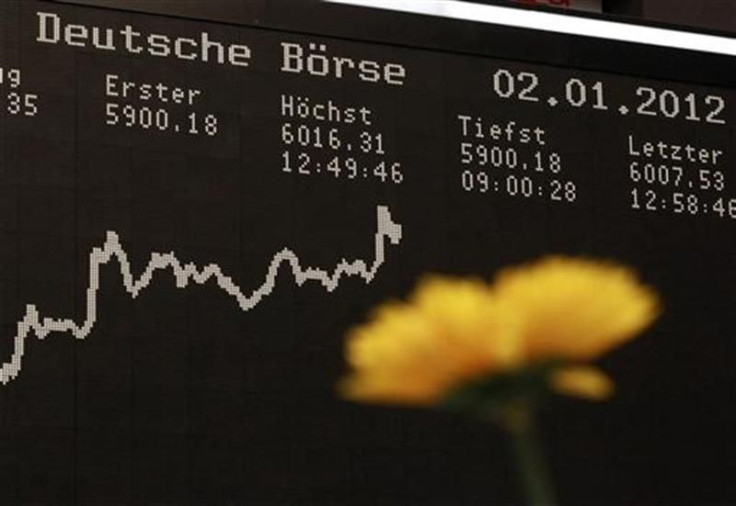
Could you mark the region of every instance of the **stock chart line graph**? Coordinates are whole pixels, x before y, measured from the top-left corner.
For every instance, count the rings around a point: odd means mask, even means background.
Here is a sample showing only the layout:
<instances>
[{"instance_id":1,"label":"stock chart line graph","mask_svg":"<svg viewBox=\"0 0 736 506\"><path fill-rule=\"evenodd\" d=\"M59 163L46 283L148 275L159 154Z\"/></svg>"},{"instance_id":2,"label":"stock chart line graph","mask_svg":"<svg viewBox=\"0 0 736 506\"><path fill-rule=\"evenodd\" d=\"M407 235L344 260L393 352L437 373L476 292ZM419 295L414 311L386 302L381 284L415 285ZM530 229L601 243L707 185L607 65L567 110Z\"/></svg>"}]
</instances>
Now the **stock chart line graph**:
<instances>
[{"instance_id":1,"label":"stock chart line graph","mask_svg":"<svg viewBox=\"0 0 736 506\"><path fill-rule=\"evenodd\" d=\"M17 322L17 331L13 343L13 350L9 361L2 363L0 370L0 384L6 385L20 375L29 337L34 334L41 341L53 333L70 335L81 341L90 336L98 319L97 299L100 288L100 276L102 267L117 260L125 290L134 299L150 286L157 271L170 270L178 289L187 288L192 282L201 286L212 279L221 290L236 300L241 310L246 312L254 308L275 289L280 268L284 263L290 266L296 285L301 286L308 281L318 282L329 292L335 291L343 277L361 277L367 284L372 281L385 261L386 238L392 245L398 245L402 238L402 226L394 221L387 206L377 206L377 230L375 234L375 256L372 263L360 259L349 261L343 257L331 271L316 267L303 267L296 253L286 247L277 253L269 264L263 283L249 293L245 291L216 264L212 263L200 267L193 263L183 263L178 260L174 252L164 253L153 252L146 267L137 278L133 274L131 264L117 234L109 230L103 247L93 247L89 257L89 286L86 292L86 315L81 324L72 318L57 318L42 316L35 304L27 304L25 316Z\"/></svg>"}]
</instances>

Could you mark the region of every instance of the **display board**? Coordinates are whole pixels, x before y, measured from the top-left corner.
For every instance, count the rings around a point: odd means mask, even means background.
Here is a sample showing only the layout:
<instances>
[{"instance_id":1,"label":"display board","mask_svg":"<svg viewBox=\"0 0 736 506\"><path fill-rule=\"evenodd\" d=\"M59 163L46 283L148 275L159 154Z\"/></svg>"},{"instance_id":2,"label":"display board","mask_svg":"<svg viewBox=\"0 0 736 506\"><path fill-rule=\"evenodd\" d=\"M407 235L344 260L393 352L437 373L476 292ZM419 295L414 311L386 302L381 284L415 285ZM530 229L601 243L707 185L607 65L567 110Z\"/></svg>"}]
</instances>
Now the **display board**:
<instances>
[{"instance_id":1,"label":"display board","mask_svg":"<svg viewBox=\"0 0 736 506\"><path fill-rule=\"evenodd\" d=\"M619 384L615 400L599 406L560 400L545 415L546 440L563 504L722 504L736 501L733 481L736 296L736 198L733 58L473 25L479 41L500 41L490 46L464 41L466 51L441 41L461 24L388 13L371 15L436 33L432 47L391 36L330 37L301 27L241 26L27 0L5 0L0 11L0 504L470 505L515 503L516 481L500 435L470 420L441 413L351 405L336 398L333 386L346 369L342 353L345 333L381 301L405 295L429 272L490 278L499 268L553 253L612 259L629 264L663 294L665 311L654 329L601 363ZM358 10L327 5L329 22L358 23ZM519 47L532 44L554 56L520 58Z\"/></svg>"}]
</instances>

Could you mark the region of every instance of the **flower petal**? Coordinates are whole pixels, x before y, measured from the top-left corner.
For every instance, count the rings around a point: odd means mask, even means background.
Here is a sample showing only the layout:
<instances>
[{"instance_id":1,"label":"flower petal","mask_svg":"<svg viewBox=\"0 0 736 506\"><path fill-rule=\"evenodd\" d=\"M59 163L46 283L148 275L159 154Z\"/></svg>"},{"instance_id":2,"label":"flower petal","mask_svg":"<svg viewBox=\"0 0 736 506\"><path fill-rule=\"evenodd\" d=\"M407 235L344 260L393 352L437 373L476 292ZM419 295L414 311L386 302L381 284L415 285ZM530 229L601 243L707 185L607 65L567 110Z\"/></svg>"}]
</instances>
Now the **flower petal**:
<instances>
[{"instance_id":1,"label":"flower petal","mask_svg":"<svg viewBox=\"0 0 736 506\"><path fill-rule=\"evenodd\" d=\"M556 392L560 394L574 396L590 400L604 400L612 396L615 389L614 384L610 378L597 368L590 366L567 366L552 373L550 380L550 387Z\"/></svg>"},{"instance_id":2,"label":"flower petal","mask_svg":"<svg viewBox=\"0 0 736 506\"><path fill-rule=\"evenodd\" d=\"M558 257L550 257L532 264L502 271L494 284L497 298L515 307L524 320L523 338L528 360L543 360L553 358L580 360L594 359L632 338L653 322L659 311L659 301L654 292L638 282L633 272L623 267L610 263Z\"/></svg>"},{"instance_id":3,"label":"flower petal","mask_svg":"<svg viewBox=\"0 0 736 506\"><path fill-rule=\"evenodd\" d=\"M492 296L488 285L482 282L433 277L422 282L408 303L389 303L378 308L370 322L353 330L348 336L347 359L353 370L352 374L341 383L340 390L342 395L355 400L423 405L438 401L451 388L462 382L518 365L521 351L516 313L503 310Z\"/></svg>"}]
</instances>

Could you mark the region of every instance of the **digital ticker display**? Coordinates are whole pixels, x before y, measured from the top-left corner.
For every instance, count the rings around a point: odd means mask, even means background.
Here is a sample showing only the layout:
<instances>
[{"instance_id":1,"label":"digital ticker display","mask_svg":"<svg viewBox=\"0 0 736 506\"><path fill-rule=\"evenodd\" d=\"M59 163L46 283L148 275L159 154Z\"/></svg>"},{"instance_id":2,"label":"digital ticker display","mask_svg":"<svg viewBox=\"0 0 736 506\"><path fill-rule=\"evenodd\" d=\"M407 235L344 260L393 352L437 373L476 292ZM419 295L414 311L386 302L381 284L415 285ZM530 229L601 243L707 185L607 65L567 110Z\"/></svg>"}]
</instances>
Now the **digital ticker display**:
<instances>
[{"instance_id":1,"label":"digital ticker display","mask_svg":"<svg viewBox=\"0 0 736 506\"><path fill-rule=\"evenodd\" d=\"M622 71L626 62L578 59L565 65L503 55L505 48L461 52L263 26L243 26L29 0L5 0L0 8L0 504L515 505L517 484L502 436L474 421L442 413L349 404L335 397L335 384L345 371L343 336L381 301L406 295L427 272L490 278L499 268L553 254L611 259L628 264L663 295L665 312L651 331L601 362L618 384L617 396L608 403L592 405L560 399L543 414L543 434L562 504L724 504L736 501L733 476L736 333L736 203L734 82L722 79L734 58L705 58L697 79L678 78L677 66L697 56L667 49L647 74ZM474 27L492 38L494 27Z\"/></svg>"}]
</instances>

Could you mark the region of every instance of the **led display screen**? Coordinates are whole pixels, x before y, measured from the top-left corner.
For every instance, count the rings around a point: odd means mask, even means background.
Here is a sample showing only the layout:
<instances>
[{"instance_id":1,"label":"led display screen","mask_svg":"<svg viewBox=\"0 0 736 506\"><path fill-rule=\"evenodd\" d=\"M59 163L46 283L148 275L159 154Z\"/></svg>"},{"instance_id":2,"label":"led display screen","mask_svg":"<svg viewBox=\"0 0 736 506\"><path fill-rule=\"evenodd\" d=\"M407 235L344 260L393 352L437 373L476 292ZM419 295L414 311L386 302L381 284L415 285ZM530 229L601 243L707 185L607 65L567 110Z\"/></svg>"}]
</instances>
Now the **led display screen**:
<instances>
[{"instance_id":1,"label":"led display screen","mask_svg":"<svg viewBox=\"0 0 736 506\"><path fill-rule=\"evenodd\" d=\"M0 504L470 505L515 503L517 482L501 435L476 421L440 412L355 405L337 399L334 386L347 369L342 353L346 332L383 300L405 296L427 272L490 279L500 268L555 254L610 259L628 264L663 295L664 312L652 330L600 362L618 384L613 401L594 405L559 398L542 415L543 435L563 504L721 504L736 500L733 481L736 296L736 181L734 151L736 121L732 58L700 57L687 51L663 50L649 72L630 72L625 61L601 61L593 49L586 58L525 59L505 44L466 52L383 40L357 40L293 29L235 25L26 0L0 4ZM533 34L541 41L558 42L562 36ZM494 27L474 28L493 41ZM441 31L443 22L424 20Z\"/></svg>"}]
</instances>

